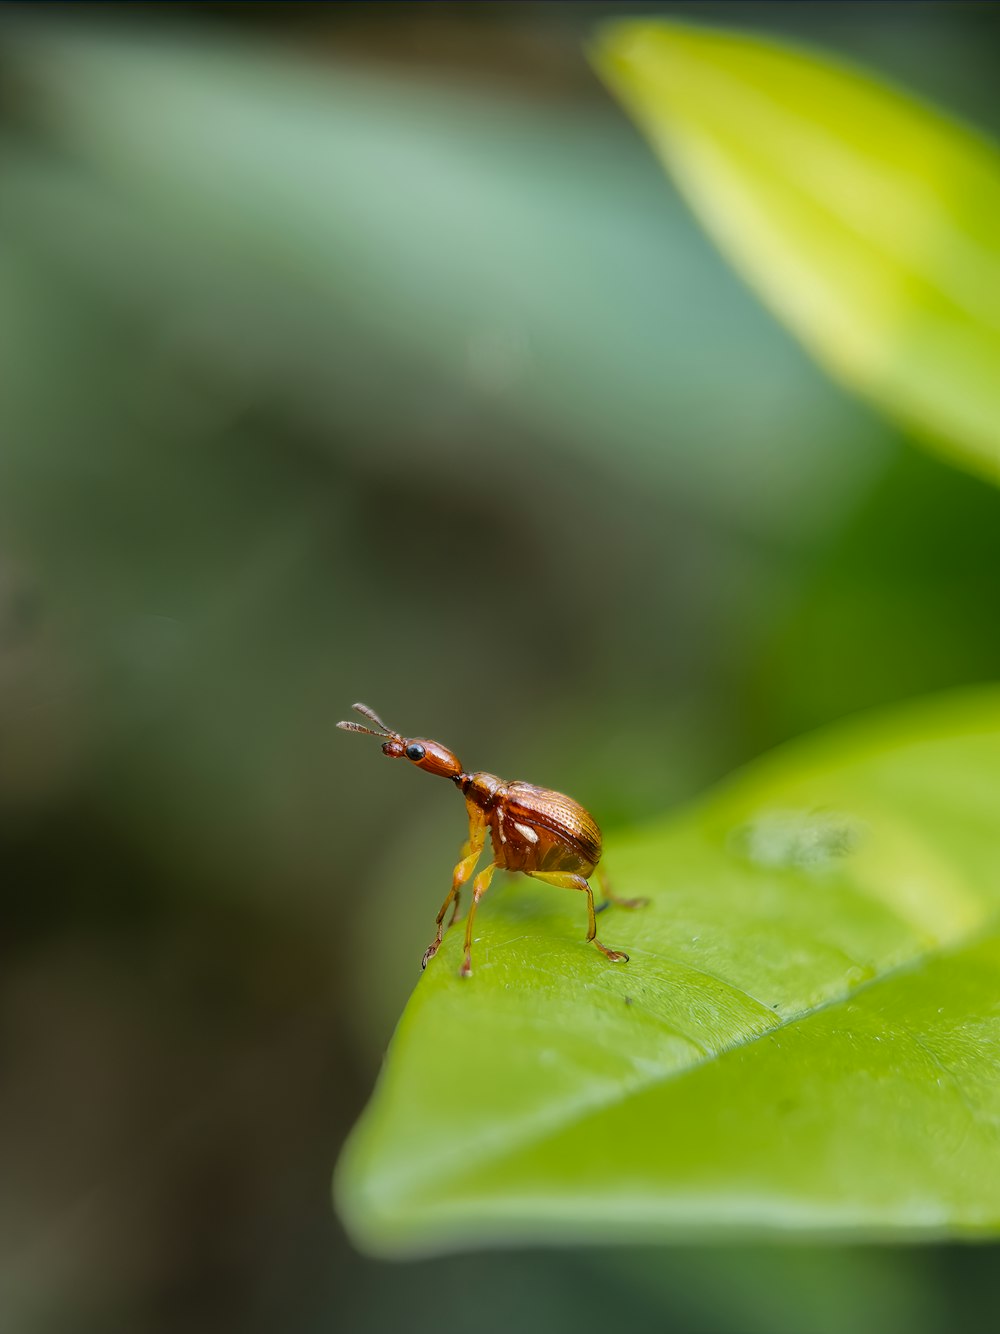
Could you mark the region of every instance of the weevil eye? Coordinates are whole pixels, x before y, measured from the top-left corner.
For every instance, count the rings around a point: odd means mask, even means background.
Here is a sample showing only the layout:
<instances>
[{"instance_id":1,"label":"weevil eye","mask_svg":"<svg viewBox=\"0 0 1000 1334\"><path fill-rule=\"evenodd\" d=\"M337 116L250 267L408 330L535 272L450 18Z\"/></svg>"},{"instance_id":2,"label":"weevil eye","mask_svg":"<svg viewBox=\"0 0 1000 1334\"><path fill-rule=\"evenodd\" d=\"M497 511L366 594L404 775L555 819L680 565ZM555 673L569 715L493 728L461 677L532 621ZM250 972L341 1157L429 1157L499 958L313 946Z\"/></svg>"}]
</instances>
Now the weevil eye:
<instances>
[{"instance_id":1,"label":"weevil eye","mask_svg":"<svg viewBox=\"0 0 1000 1334\"><path fill-rule=\"evenodd\" d=\"M405 751L406 757L412 761L418 761L424 758L426 752L424 747L418 743L412 743L406 746Z\"/></svg>"}]
</instances>

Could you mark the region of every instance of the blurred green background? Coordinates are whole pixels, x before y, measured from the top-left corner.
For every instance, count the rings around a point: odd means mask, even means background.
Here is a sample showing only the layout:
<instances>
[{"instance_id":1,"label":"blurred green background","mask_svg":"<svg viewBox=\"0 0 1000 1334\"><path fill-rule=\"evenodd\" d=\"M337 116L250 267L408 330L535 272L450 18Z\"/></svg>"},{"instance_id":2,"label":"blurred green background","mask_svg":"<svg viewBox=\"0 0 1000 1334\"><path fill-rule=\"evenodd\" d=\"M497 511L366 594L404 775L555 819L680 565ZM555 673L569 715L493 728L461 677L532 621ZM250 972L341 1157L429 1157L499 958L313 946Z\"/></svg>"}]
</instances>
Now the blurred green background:
<instances>
[{"instance_id":1,"label":"blurred green background","mask_svg":"<svg viewBox=\"0 0 1000 1334\"><path fill-rule=\"evenodd\" d=\"M469 764L573 792L613 831L656 815L777 742L856 709L998 675L1000 496L935 459L826 379L733 275L691 218L649 150L585 64L583 42L613 4L5 5L0 8L0 881L3 885L0 1328L19 1334L160 1331L590 1330L608 1326L712 1333L993 1330L993 1247L490 1253L391 1266L355 1255L330 1210L329 1174L417 972L465 825L456 797L334 729L354 699L364 699L402 730L441 738ZM860 62L999 135L1000 10L987 3L629 5L803 39Z\"/></svg>"}]
</instances>

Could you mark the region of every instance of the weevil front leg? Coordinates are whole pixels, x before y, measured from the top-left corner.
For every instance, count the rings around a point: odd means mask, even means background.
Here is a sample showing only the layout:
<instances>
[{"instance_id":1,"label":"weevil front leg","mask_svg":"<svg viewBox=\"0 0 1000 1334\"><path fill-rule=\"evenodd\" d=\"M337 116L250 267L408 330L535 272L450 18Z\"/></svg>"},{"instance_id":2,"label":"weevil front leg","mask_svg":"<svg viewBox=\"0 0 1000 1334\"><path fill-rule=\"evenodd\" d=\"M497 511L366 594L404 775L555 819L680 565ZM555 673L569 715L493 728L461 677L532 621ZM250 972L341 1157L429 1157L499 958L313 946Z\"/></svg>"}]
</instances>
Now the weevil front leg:
<instances>
[{"instance_id":1,"label":"weevil front leg","mask_svg":"<svg viewBox=\"0 0 1000 1334\"><path fill-rule=\"evenodd\" d=\"M454 868L452 886L436 918L436 936L423 955L421 968L424 969L437 952L441 944L444 930L443 922L450 904L455 903L449 925L453 924L458 913L461 888L472 874L484 846L488 825L480 808L467 801L469 821L469 838L463 846L459 861Z\"/></svg>"},{"instance_id":2,"label":"weevil front leg","mask_svg":"<svg viewBox=\"0 0 1000 1334\"><path fill-rule=\"evenodd\" d=\"M598 914L613 905L632 910L647 906L650 901L647 897L624 898L617 895L611 889L606 872L602 866L595 871L605 900L594 908Z\"/></svg>"},{"instance_id":3,"label":"weevil front leg","mask_svg":"<svg viewBox=\"0 0 1000 1334\"><path fill-rule=\"evenodd\" d=\"M597 938L593 892L587 879L580 875L567 872L555 872L527 871L526 874L547 883L560 887L564 887L586 893L588 913L588 929L587 940L592 941L601 952L612 962L628 962L629 958L627 953L608 948Z\"/></svg>"}]
</instances>

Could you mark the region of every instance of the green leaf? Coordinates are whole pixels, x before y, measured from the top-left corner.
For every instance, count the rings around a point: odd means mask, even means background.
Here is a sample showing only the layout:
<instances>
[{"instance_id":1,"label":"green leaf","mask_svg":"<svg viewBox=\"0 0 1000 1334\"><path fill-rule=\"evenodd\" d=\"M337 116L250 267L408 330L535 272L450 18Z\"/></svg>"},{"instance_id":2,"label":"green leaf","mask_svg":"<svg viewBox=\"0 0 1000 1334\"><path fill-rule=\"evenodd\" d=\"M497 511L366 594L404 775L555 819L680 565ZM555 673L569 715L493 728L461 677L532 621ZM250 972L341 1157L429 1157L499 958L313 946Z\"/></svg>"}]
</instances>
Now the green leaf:
<instances>
[{"instance_id":1,"label":"green leaf","mask_svg":"<svg viewBox=\"0 0 1000 1334\"><path fill-rule=\"evenodd\" d=\"M472 435L477 458L502 454L508 472L534 468L540 440L575 467L578 460L769 540L815 543L838 528L888 454L882 427L825 381L764 313L734 285L663 184L658 165L614 108L527 104L517 113L484 82L403 79L357 62L301 60L271 44L198 42L196 34L76 23L65 14L0 27L0 62L17 70L32 134L0 137L0 344L30 370L7 375L0 399L0 493L22 455L58 485L62 463L40 458L29 423L48 413L51 438L77 459L81 404L34 388L30 368L40 366L45 385L81 378L78 352L64 373L51 362L76 327L57 307L92 293L98 318L116 310L170 334L171 357L190 347L204 377L257 400L266 392L331 451L348 431L387 475L418 466L442 490L467 466ZM124 428L122 450L132 459L132 438Z\"/></svg>"},{"instance_id":2,"label":"green leaf","mask_svg":"<svg viewBox=\"0 0 1000 1334\"><path fill-rule=\"evenodd\" d=\"M584 938L584 906L578 897L518 876L496 882L477 916L472 979L458 978L462 927L455 927L419 982L398 1027L377 1092L345 1150L336 1181L339 1208L354 1238L367 1250L395 1254L506 1240L651 1240L743 1229L866 1235L980 1234L1000 1227L1000 866L1000 688L920 704L846 725L766 758L706 801L661 826L611 843L605 859L620 892L652 897L650 907L632 913L614 908L597 918L603 940L631 952L630 964L610 965Z\"/></svg>"},{"instance_id":3,"label":"green leaf","mask_svg":"<svg viewBox=\"0 0 1000 1334\"><path fill-rule=\"evenodd\" d=\"M834 61L759 38L667 22L623 21L604 28L593 49L594 64L650 139L703 223L738 270L834 375L970 468L1000 481L1000 156L994 145L903 92Z\"/></svg>"}]
</instances>

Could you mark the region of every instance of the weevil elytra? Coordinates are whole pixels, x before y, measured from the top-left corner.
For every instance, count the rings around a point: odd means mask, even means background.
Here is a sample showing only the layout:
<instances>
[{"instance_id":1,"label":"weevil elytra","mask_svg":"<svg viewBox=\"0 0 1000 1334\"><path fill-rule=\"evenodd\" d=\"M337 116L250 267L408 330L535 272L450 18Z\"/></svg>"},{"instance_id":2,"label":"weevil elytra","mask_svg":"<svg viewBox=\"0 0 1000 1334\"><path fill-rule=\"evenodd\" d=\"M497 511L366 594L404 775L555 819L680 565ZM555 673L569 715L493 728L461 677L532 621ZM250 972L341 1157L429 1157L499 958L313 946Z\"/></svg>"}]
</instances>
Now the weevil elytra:
<instances>
[{"instance_id":1,"label":"weevil elytra","mask_svg":"<svg viewBox=\"0 0 1000 1334\"><path fill-rule=\"evenodd\" d=\"M449 928L457 917L462 886L474 872L489 832L493 849L493 861L475 876L465 932L464 959L459 973L465 978L471 974L472 931L476 910L497 869L520 872L550 884L583 892L587 895L588 938L611 962L628 962L628 954L607 947L597 938L595 913L611 902L630 909L645 905L646 899L620 899L609 890L603 870L597 872L607 901L596 910L589 878L597 869L602 853L602 834L595 820L580 804L560 793L520 781L507 783L487 772L468 773L450 748L427 738L406 738L389 727L365 704L354 704L353 708L374 726L348 721L338 723L339 728L380 738L385 756L406 759L425 772L452 780L465 797L470 832L453 873L452 887L436 917L436 935L423 955L422 968L437 953L442 941L445 916L452 905Z\"/></svg>"}]
</instances>

